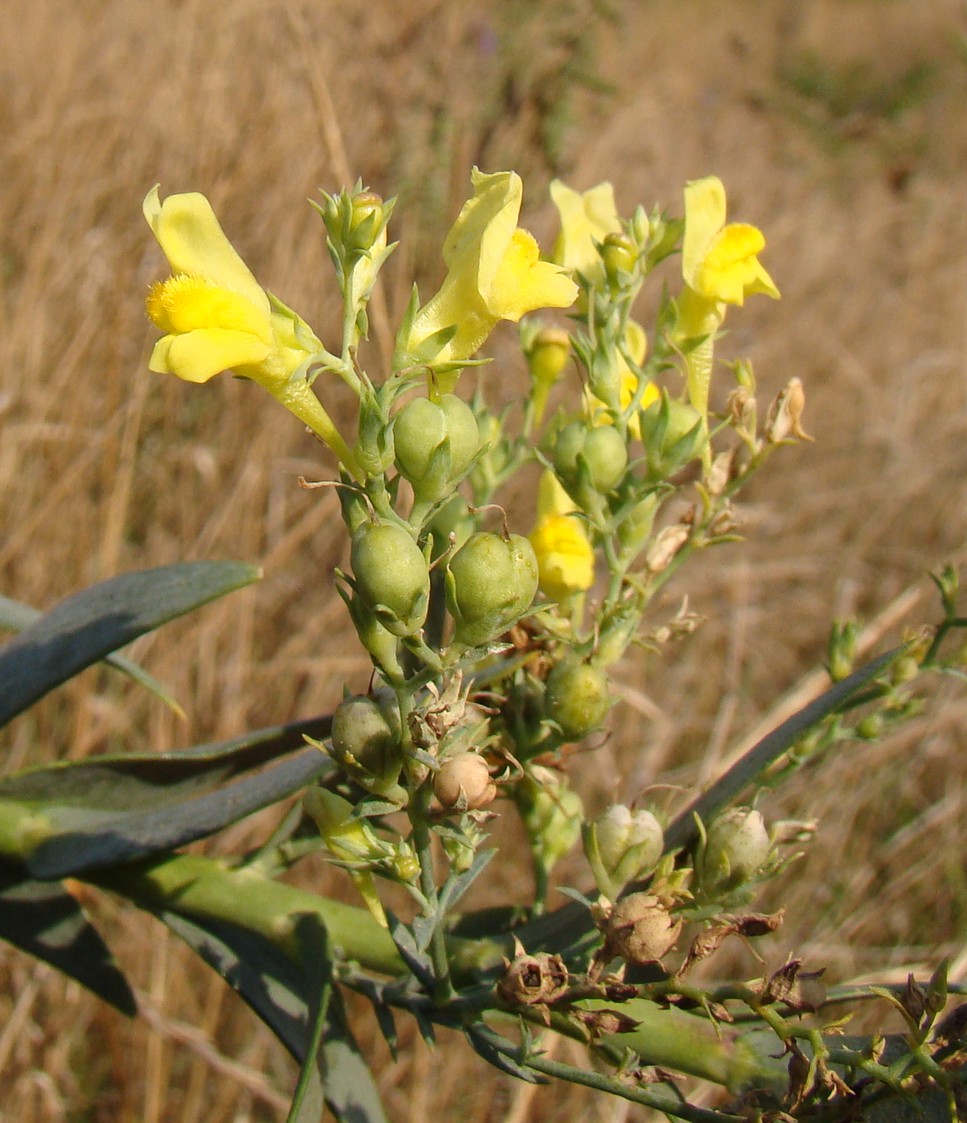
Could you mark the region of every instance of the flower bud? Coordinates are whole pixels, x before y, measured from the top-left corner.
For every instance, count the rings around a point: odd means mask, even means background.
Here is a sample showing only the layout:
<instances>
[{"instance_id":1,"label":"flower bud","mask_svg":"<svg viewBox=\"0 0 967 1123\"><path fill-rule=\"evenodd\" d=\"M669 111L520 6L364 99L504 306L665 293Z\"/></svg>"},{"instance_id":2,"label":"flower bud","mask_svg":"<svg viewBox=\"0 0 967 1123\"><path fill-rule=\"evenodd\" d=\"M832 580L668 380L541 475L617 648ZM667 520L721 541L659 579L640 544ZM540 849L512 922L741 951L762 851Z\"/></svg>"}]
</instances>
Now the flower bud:
<instances>
[{"instance_id":1,"label":"flower bud","mask_svg":"<svg viewBox=\"0 0 967 1123\"><path fill-rule=\"evenodd\" d=\"M571 659L567 659L553 666L545 686L544 707L545 715L559 726L565 738L572 741L578 741L600 728L610 708L607 676L598 667Z\"/></svg>"},{"instance_id":2,"label":"flower bud","mask_svg":"<svg viewBox=\"0 0 967 1123\"><path fill-rule=\"evenodd\" d=\"M739 807L727 811L713 821L708 829L704 848L697 866L700 882L707 893L733 888L753 877L768 859L772 846L762 815L754 809Z\"/></svg>"},{"instance_id":3,"label":"flower bud","mask_svg":"<svg viewBox=\"0 0 967 1123\"><path fill-rule=\"evenodd\" d=\"M604 926L605 957L619 957L633 965L645 965L659 961L674 946L683 926L682 918L671 913L660 897L639 891L620 899L613 908Z\"/></svg>"},{"instance_id":4,"label":"flower bud","mask_svg":"<svg viewBox=\"0 0 967 1123\"><path fill-rule=\"evenodd\" d=\"M614 806L583 829L584 848L598 888L607 897L615 901L624 885L652 871L662 854L664 845L662 826L651 812L643 809L632 812L628 807L620 804Z\"/></svg>"},{"instance_id":5,"label":"flower bud","mask_svg":"<svg viewBox=\"0 0 967 1123\"><path fill-rule=\"evenodd\" d=\"M628 461L627 445L618 430L611 426L589 427L587 422L574 421L562 429L557 438L554 451L554 466L557 473L570 488L579 484L583 472L592 488L600 494L606 494L615 488L624 475Z\"/></svg>"},{"instance_id":6,"label":"flower bud","mask_svg":"<svg viewBox=\"0 0 967 1123\"><path fill-rule=\"evenodd\" d=\"M389 796L403 794L398 782L403 762L400 725L398 706L391 695L377 696L361 695L344 699L333 715L331 734L332 754L353 780L366 790L379 795Z\"/></svg>"},{"instance_id":7,"label":"flower bud","mask_svg":"<svg viewBox=\"0 0 967 1123\"><path fill-rule=\"evenodd\" d=\"M630 238L622 232L611 232L605 238L601 251L607 278L615 290L627 286L627 276L633 273L637 265L638 255L636 247Z\"/></svg>"},{"instance_id":8,"label":"flower bud","mask_svg":"<svg viewBox=\"0 0 967 1123\"><path fill-rule=\"evenodd\" d=\"M426 398L416 398L407 403L396 416L393 427L397 469L412 484L418 498L431 501L444 495L463 478L480 446L480 435L475 417L469 405L453 394L443 394L438 403Z\"/></svg>"},{"instance_id":9,"label":"flower bud","mask_svg":"<svg viewBox=\"0 0 967 1123\"><path fill-rule=\"evenodd\" d=\"M353 536L351 548L351 564L359 597L389 632L397 636L411 636L422 627L428 612L430 580L426 559L411 535L401 526L391 523L374 524L368 521L362 524Z\"/></svg>"},{"instance_id":10,"label":"flower bud","mask_svg":"<svg viewBox=\"0 0 967 1123\"><path fill-rule=\"evenodd\" d=\"M535 385L550 388L557 380L563 372L571 353L571 341L568 332L558 328L544 327L537 332L526 351L526 357L531 377Z\"/></svg>"},{"instance_id":11,"label":"flower bud","mask_svg":"<svg viewBox=\"0 0 967 1123\"><path fill-rule=\"evenodd\" d=\"M472 752L461 752L444 760L434 777L434 793L443 807L460 811L480 809L493 801L497 792L496 786L491 777L487 763L479 754Z\"/></svg>"},{"instance_id":12,"label":"flower bud","mask_svg":"<svg viewBox=\"0 0 967 1123\"><path fill-rule=\"evenodd\" d=\"M455 621L455 641L471 646L483 644L501 634L531 606L538 590L538 562L533 548L527 539L519 535L504 536L490 532L478 532L470 537L449 562L446 587L448 608Z\"/></svg>"}]
</instances>

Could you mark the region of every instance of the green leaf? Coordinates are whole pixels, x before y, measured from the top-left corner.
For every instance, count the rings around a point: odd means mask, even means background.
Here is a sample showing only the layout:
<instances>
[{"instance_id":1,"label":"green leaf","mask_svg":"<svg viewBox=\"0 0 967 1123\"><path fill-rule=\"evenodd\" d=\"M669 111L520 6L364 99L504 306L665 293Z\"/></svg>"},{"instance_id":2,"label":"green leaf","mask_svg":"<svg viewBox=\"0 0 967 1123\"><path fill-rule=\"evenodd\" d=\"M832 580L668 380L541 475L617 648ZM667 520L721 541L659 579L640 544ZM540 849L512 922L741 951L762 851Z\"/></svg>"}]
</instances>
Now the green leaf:
<instances>
[{"instance_id":1,"label":"green leaf","mask_svg":"<svg viewBox=\"0 0 967 1123\"><path fill-rule=\"evenodd\" d=\"M167 688L136 663L126 657L111 653L102 661L124 674L146 689L166 705L181 718L185 717L184 710ZM43 614L37 609L0 595L0 628L20 632L40 619Z\"/></svg>"},{"instance_id":2,"label":"green leaf","mask_svg":"<svg viewBox=\"0 0 967 1123\"><path fill-rule=\"evenodd\" d=\"M697 818L706 823L749 787L805 734L846 704L855 693L873 679L904 651L902 646L885 653L838 682L765 736L708 789L677 817L665 833L665 852L691 845L698 837Z\"/></svg>"},{"instance_id":3,"label":"green leaf","mask_svg":"<svg viewBox=\"0 0 967 1123\"><path fill-rule=\"evenodd\" d=\"M0 780L0 851L25 861L34 877L51 880L177 848L220 829L299 790L334 767L328 755L305 742L305 735L327 736L330 717L320 717L254 732L228 741L169 753L98 757L27 770Z\"/></svg>"},{"instance_id":4,"label":"green leaf","mask_svg":"<svg viewBox=\"0 0 967 1123\"><path fill-rule=\"evenodd\" d=\"M259 575L258 568L244 563L199 561L119 575L68 597L0 648L0 682L4 682L0 705L0 727L55 687L145 633L212 600L253 582Z\"/></svg>"},{"instance_id":5,"label":"green leaf","mask_svg":"<svg viewBox=\"0 0 967 1123\"><path fill-rule=\"evenodd\" d=\"M29 954L48 963L77 981L126 1015L133 1016L136 1012L136 1002L130 987L101 937L89 922L77 901L58 884L43 883L25 877L22 869L7 863L0 863L0 937Z\"/></svg>"}]
</instances>

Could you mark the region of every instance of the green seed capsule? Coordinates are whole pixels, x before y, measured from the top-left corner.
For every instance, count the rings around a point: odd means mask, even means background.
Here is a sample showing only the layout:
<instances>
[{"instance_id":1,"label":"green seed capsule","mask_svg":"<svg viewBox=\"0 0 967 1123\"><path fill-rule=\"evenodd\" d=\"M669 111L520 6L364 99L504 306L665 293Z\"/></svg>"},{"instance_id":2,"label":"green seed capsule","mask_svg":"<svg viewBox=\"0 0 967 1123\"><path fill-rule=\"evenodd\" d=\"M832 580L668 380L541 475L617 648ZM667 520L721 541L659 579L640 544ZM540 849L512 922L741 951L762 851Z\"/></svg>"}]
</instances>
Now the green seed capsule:
<instances>
[{"instance_id":1,"label":"green seed capsule","mask_svg":"<svg viewBox=\"0 0 967 1123\"><path fill-rule=\"evenodd\" d=\"M401 475L412 483L417 494L427 498L441 496L463 478L480 446L480 435L476 419L470 407L460 398L452 394L444 394L438 403L425 398L416 398L407 403L396 417L393 425L396 465Z\"/></svg>"},{"instance_id":2,"label":"green seed capsule","mask_svg":"<svg viewBox=\"0 0 967 1123\"><path fill-rule=\"evenodd\" d=\"M610 708L607 676L601 670L586 663L566 660L554 666L549 675L545 687L545 716L558 724L567 739L577 741L600 728Z\"/></svg>"},{"instance_id":3,"label":"green seed capsule","mask_svg":"<svg viewBox=\"0 0 967 1123\"><path fill-rule=\"evenodd\" d=\"M613 490L621 480L627 468L628 456L626 443L617 429L609 425L589 429L587 422L575 421L565 426L558 435L554 451L554 465L557 473L571 488L579 482L583 463L587 480L595 491L603 495Z\"/></svg>"},{"instance_id":4,"label":"green seed capsule","mask_svg":"<svg viewBox=\"0 0 967 1123\"><path fill-rule=\"evenodd\" d=\"M351 564L359 597L388 631L397 636L411 636L423 626L428 612L430 580L426 559L411 535L400 526L390 523L375 525L366 521L353 535L351 550Z\"/></svg>"},{"instance_id":5,"label":"green seed capsule","mask_svg":"<svg viewBox=\"0 0 967 1123\"><path fill-rule=\"evenodd\" d=\"M361 695L344 699L333 715L331 733L332 755L343 767L351 778L367 790L376 794L385 795L396 792L403 761L399 712L394 698L388 697Z\"/></svg>"},{"instance_id":6,"label":"green seed capsule","mask_svg":"<svg viewBox=\"0 0 967 1123\"><path fill-rule=\"evenodd\" d=\"M500 635L531 606L538 590L538 563L532 544L523 536L511 535L507 538L493 532L479 532L470 537L449 562L447 582L447 601L449 610L456 623L454 639L470 646L480 645Z\"/></svg>"}]
</instances>

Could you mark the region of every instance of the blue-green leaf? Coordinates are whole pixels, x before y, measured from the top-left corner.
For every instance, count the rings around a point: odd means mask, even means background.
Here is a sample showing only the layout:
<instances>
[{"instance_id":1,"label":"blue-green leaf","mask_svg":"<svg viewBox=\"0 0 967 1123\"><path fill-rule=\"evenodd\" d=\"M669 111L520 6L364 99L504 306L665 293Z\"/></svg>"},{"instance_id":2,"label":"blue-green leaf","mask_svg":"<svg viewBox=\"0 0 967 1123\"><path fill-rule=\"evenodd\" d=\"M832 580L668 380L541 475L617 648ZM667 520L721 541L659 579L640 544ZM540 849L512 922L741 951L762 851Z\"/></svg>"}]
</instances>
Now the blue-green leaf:
<instances>
[{"instance_id":1,"label":"blue-green leaf","mask_svg":"<svg viewBox=\"0 0 967 1123\"><path fill-rule=\"evenodd\" d=\"M72 595L33 622L0 648L0 727L58 685L147 632L210 601L253 582L259 575L259 569L246 563L201 561L171 565L117 576Z\"/></svg>"},{"instance_id":2,"label":"blue-green leaf","mask_svg":"<svg viewBox=\"0 0 967 1123\"><path fill-rule=\"evenodd\" d=\"M184 710L167 688L135 662L121 655L109 654L103 661L142 686L166 705L180 717L185 718ZM43 614L38 610L22 603L0 595L0 628L20 632L38 620Z\"/></svg>"},{"instance_id":3,"label":"blue-green leaf","mask_svg":"<svg viewBox=\"0 0 967 1123\"><path fill-rule=\"evenodd\" d=\"M30 769L0 780L0 851L26 862L33 876L51 880L181 847L291 794L335 767L327 755L304 741L305 734L326 737L331 719L321 717L258 731L229 741L168 753L102 757Z\"/></svg>"},{"instance_id":4,"label":"blue-green leaf","mask_svg":"<svg viewBox=\"0 0 967 1123\"><path fill-rule=\"evenodd\" d=\"M21 869L12 864L0 863L0 937L29 954L48 963L77 981L125 1014L132 1016L136 1013L136 1002L130 987L99 934L90 924L76 899L59 884L44 883L27 878Z\"/></svg>"}]
</instances>

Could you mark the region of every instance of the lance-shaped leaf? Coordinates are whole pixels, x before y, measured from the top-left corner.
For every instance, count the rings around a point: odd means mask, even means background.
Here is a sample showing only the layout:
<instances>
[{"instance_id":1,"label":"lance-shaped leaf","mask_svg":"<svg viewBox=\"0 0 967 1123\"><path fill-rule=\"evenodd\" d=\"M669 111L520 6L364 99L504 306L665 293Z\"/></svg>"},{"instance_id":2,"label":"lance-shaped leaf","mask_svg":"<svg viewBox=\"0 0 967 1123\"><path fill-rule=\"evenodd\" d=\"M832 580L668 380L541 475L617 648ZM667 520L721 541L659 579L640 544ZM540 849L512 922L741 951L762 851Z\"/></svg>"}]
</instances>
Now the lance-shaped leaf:
<instances>
[{"instance_id":1,"label":"lance-shaped leaf","mask_svg":"<svg viewBox=\"0 0 967 1123\"><path fill-rule=\"evenodd\" d=\"M22 869L12 864L0 863L0 938L57 968L127 1015L136 1014L136 1002L130 987L98 932L92 927L76 899L58 884L44 883L25 878Z\"/></svg>"},{"instance_id":2,"label":"lance-shaped leaf","mask_svg":"<svg viewBox=\"0 0 967 1123\"><path fill-rule=\"evenodd\" d=\"M232 923L194 917L190 919L166 910L156 914L230 984L301 1065L309 1067L297 1090L290 1119L291 1123L320 1119L322 1097L337 1120L349 1123L387 1123L374 1080L353 1038L339 994L328 985L331 969L325 952L324 929L316 916L303 915L295 925L304 966L298 966L262 936Z\"/></svg>"},{"instance_id":3,"label":"lance-shaped leaf","mask_svg":"<svg viewBox=\"0 0 967 1123\"><path fill-rule=\"evenodd\" d=\"M752 785L808 732L829 716L840 710L858 691L869 683L903 652L903 647L888 651L835 684L765 736L674 820L664 836L666 851L690 845L699 838L696 818L707 823L720 811L727 807L745 790Z\"/></svg>"},{"instance_id":4,"label":"lance-shaped leaf","mask_svg":"<svg viewBox=\"0 0 967 1123\"><path fill-rule=\"evenodd\" d=\"M184 710L167 688L135 662L119 654L108 654L103 661L114 669L119 671L146 689L181 717L185 717ZM21 632L41 618L43 613L32 607L4 596L0 594L0 629L6 629L17 632Z\"/></svg>"},{"instance_id":5,"label":"lance-shaped leaf","mask_svg":"<svg viewBox=\"0 0 967 1123\"><path fill-rule=\"evenodd\" d=\"M244 563L204 561L178 564L116 576L69 597L28 626L0 649L0 727L55 687L145 633L212 600L253 582L259 575L258 568Z\"/></svg>"},{"instance_id":6,"label":"lance-shaped leaf","mask_svg":"<svg viewBox=\"0 0 967 1123\"><path fill-rule=\"evenodd\" d=\"M329 756L305 742L305 735L324 738L329 731L330 717L321 717L254 732L228 741L169 753L101 757L31 769L0 780L0 853L25 861L34 877L57 879L186 845L299 790L334 767Z\"/></svg>"}]
</instances>

